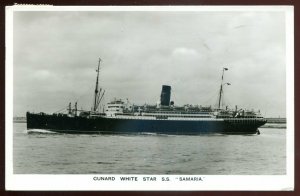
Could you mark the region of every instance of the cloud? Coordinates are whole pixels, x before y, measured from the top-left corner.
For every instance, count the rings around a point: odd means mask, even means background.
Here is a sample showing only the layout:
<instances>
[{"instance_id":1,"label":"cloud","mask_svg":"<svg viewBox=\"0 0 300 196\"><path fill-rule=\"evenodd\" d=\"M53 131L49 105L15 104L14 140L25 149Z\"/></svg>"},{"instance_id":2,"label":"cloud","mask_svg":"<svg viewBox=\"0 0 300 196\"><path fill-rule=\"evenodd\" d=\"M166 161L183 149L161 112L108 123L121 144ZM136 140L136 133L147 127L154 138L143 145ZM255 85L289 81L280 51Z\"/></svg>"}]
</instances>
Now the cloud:
<instances>
[{"instance_id":1,"label":"cloud","mask_svg":"<svg viewBox=\"0 0 300 196\"><path fill-rule=\"evenodd\" d=\"M52 112L56 106L61 107L71 101L79 100L79 107L90 108L92 102L98 58L102 58L100 77L100 85L106 89L105 101L115 98L129 98L131 102L140 104L149 103L154 103L158 100L162 84L168 84L172 86L172 99L178 104L192 103L200 105L204 103L213 104L217 98L217 92L219 87L222 68L226 66L230 69L225 76L226 81L233 85L226 87L226 95L232 106L237 105L244 107L249 106L266 111L271 115L285 115L285 20L284 13L278 12L31 12L14 12L14 30L13 34L14 52L14 114L23 116L26 111L39 110L46 112Z\"/></svg>"},{"instance_id":2,"label":"cloud","mask_svg":"<svg viewBox=\"0 0 300 196\"><path fill-rule=\"evenodd\" d=\"M177 55L185 57L189 58L187 57L191 57L195 56L195 57L199 55L196 50L190 48L178 47L180 48L175 48L172 53L173 56L179 56Z\"/></svg>"}]
</instances>

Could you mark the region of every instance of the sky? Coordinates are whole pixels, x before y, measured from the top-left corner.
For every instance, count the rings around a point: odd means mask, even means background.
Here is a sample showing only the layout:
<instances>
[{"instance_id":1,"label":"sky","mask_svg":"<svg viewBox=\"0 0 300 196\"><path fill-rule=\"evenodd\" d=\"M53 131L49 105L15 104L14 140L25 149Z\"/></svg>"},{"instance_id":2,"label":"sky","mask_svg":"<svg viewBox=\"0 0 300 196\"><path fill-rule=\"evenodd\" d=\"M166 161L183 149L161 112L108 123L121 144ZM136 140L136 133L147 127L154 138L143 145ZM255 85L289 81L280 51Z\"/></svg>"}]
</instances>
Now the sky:
<instances>
[{"instance_id":1,"label":"sky","mask_svg":"<svg viewBox=\"0 0 300 196\"><path fill-rule=\"evenodd\" d=\"M99 84L105 91L103 104L116 98L127 99L132 103L139 104L155 104L160 100L161 85L168 85L172 86L171 99L178 105L190 104L206 106L210 105L214 106L217 102L223 66L229 69L224 74L224 82L229 82L230 86L224 86L224 105L234 108L236 104L240 108L259 110L265 117L284 117L286 113L286 50L285 17L284 12L252 11L212 11L208 12L202 11L171 12L163 11L156 12L120 11L113 12L105 11L51 11L15 11L13 17L13 106L14 116L25 116L27 111L52 113L64 108L71 102L73 106L77 100L79 109L88 109L92 107L98 61L99 57L102 59L99 80Z\"/></svg>"}]
</instances>

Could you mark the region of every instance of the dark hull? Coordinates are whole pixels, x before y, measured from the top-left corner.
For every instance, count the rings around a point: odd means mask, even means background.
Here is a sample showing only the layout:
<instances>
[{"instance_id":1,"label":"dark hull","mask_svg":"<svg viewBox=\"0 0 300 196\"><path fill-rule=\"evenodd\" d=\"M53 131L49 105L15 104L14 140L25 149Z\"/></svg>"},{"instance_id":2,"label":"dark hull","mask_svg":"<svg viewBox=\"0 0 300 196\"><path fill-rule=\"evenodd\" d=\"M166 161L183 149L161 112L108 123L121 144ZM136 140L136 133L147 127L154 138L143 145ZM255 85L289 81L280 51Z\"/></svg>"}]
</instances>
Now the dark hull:
<instances>
[{"instance_id":1,"label":"dark hull","mask_svg":"<svg viewBox=\"0 0 300 196\"><path fill-rule=\"evenodd\" d=\"M64 133L73 133L96 134L114 134L143 133L173 134L193 135L214 133L233 134L253 134L257 133L259 127L266 123L266 121L262 119L256 120L253 119L249 120L235 119L195 121L181 120L156 120L134 119L121 119L98 117L93 119L84 117L71 117L59 115L36 114L28 113L26 114L27 120L27 129L41 129Z\"/></svg>"}]
</instances>

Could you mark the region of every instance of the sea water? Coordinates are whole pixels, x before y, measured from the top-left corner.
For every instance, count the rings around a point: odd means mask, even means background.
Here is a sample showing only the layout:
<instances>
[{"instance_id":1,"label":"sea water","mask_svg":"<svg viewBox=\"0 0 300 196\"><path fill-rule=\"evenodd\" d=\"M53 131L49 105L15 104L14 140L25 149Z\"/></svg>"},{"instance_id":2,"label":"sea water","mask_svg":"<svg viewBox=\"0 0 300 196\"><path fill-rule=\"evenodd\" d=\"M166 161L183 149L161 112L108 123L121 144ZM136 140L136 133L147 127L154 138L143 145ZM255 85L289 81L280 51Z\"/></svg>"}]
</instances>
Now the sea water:
<instances>
[{"instance_id":1,"label":"sea water","mask_svg":"<svg viewBox=\"0 0 300 196\"><path fill-rule=\"evenodd\" d=\"M221 134L189 136L183 135L140 134L130 135L96 135L66 134L56 133L40 130L35 130L28 132L26 129L26 123L14 123L13 136L13 170L14 174L162 174L217 175L279 175L286 174L286 129L260 128L260 135L225 135Z\"/></svg>"}]
</instances>

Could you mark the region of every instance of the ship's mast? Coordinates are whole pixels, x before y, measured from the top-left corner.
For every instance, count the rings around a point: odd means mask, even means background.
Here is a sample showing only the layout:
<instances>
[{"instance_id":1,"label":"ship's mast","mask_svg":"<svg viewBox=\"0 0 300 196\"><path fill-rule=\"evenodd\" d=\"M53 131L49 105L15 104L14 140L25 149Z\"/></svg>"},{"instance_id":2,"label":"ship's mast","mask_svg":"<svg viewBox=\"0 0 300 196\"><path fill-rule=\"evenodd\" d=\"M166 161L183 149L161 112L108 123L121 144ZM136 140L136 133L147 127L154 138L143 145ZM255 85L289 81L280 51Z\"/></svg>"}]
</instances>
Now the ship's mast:
<instances>
[{"instance_id":1,"label":"ship's mast","mask_svg":"<svg viewBox=\"0 0 300 196\"><path fill-rule=\"evenodd\" d=\"M98 67L96 71L97 73L96 84L94 98L94 102L93 111L96 112L98 104L97 105L98 91L99 93L98 88L99 74L100 66L101 58L99 58Z\"/></svg>"},{"instance_id":2,"label":"ship's mast","mask_svg":"<svg viewBox=\"0 0 300 196\"><path fill-rule=\"evenodd\" d=\"M218 109L221 109L221 102L223 90L223 85L224 71L227 71L229 69L227 68L223 68L222 72L222 76L220 89L219 96L218 105ZM227 83L225 84L229 85L231 84Z\"/></svg>"}]
</instances>

